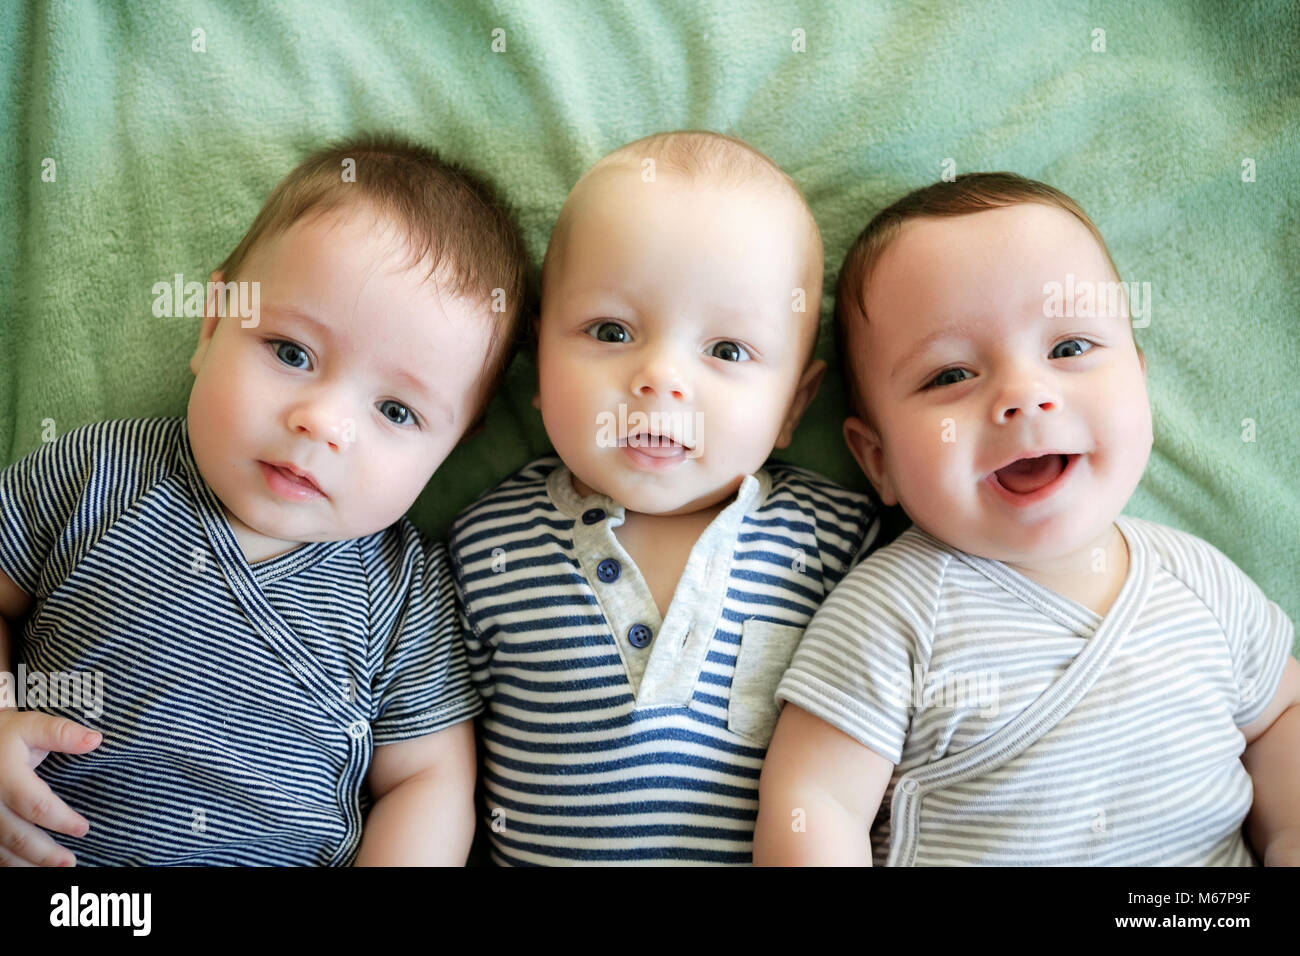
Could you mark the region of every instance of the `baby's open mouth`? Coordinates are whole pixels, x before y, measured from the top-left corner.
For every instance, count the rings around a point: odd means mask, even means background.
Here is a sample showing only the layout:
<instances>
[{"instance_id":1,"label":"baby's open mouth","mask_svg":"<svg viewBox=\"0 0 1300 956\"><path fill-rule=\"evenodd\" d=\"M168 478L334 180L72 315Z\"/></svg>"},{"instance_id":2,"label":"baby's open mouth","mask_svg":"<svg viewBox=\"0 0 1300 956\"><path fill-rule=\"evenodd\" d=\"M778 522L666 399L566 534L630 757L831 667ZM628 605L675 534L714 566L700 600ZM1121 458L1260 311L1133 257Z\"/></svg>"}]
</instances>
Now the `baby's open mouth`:
<instances>
[{"instance_id":1,"label":"baby's open mouth","mask_svg":"<svg viewBox=\"0 0 1300 956\"><path fill-rule=\"evenodd\" d=\"M689 447L665 435L649 433L642 433L627 437L622 444L654 457L671 457L690 450Z\"/></svg>"},{"instance_id":2,"label":"baby's open mouth","mask_svg":"<svg viewBox=\"0 0 1300 956\"><path fill-rule=\"evenodd\" d=\"M995 472L996 479L1003 488L1015 494L1030 494L1048 485L1059 477L1069 464L1070 456L1063 454L1052 454L1034 458L1021 459Z\"/></svg>"}]
</instances>

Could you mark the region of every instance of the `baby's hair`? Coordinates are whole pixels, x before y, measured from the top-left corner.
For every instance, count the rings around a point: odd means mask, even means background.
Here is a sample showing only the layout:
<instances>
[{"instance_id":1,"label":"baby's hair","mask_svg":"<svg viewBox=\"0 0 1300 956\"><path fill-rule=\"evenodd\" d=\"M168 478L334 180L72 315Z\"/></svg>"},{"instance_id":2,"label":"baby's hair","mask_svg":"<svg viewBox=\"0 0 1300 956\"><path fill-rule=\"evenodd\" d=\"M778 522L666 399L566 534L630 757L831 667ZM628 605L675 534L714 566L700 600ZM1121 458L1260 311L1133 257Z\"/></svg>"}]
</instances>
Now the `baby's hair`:
<instances>
[{"instance_id":1,"label":"baby's hair","mask_svg":"<svg viewBox=\"0 0 1300 956\"><path fill-rule=\"evenodd\" d=\"M978 172L958 175L953 181L942 181L914 190L876 214L850 247L838 276L836 287L834 321L836 349L849 393L852 414L873 425L852 362L857 327L869 321L865 303L865 286L885 250L894 242L906 221L924 217L953 217L1024 203L1038 203L1058 207L1072 214L1090 231L1102 250L1117 282L1119 275L1100 231L1083 209L1069 196L1049 185L1008 172Z\"/></svg>"},{"instance_id":2,"label":"baby's hair","mask_svg":"<svg viewBox=\"0 0 1300 956\"><path fill-rule=\"evenodd\" d=\"M765 177L789 189L802 200L802 194L794 180L769 157L739 137L707 130L679 130L652 134L618 148L601 159L593 169L615 162L629 161L635 164L644 158L652 158L659 164L686 175L720 183L742 184Z\"/></svg>"},{"instance_id":3,"label":"baby's hair","mask_svg":"<svg viewBox=\"0 0 1300 956\"><path fill-rule=\"evenodd\" d=\"M657 167L720 186L739 186L763 181L797 201L806 214L808 226L807 238L810 270L818 288L805 290L807 301L819 308L824 253L820 233L810 207L794 179L769 157L737 136L708 130L677 130L652 134L619 147L598 160L578 182L613 164L639 167L643 159L653 159ZM572 213L572 206L566 201L557 219L543 262L541 283L544 294L548 265L553 266L556 249L562 245ZM815 351L818 322L814 322L814 336L812 347ZM536 346L535 328L530 341L534 351Z\"/></svg>"},{"instance_id":4,"label":"baby's hair","mask_svg":"<svg viewBox=\"0 0 1300 956\"><path fill-rule=\"evenodd\" d=\"M522 318L528 306L528 257L513 210L486 179L461 164L445 160L432 150L394 134L362 134L335 143L308 156L275 187L240 242L219 267L227 282L234 281L256 244L279 235L301 219L353 204L370 207L378 216L396 226L407 242L411 268L427 260L427 279L441 278L448 293L478 302L495 304L500 297L504 309L491 328L488 351L470 429L475 431L517 348Z\"/></svg>"}]
</instances>

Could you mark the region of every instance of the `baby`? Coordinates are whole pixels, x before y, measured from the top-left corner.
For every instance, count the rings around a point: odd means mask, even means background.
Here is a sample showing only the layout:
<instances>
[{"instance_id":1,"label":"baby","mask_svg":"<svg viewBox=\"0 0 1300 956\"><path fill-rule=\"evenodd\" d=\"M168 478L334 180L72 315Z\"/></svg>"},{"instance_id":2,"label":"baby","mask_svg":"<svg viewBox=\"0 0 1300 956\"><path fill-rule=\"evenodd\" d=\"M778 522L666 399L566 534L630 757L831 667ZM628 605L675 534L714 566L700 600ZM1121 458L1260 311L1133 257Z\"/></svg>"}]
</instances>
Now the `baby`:
<instances>
[{"instance_id":1,"label":"baby","mask_svg":"<svg viewBox=\"0 0 1300 956\"><path fill-rule=\"evenodd\" d=\"M673 132L636 141L604 157L578 182L563 206L545 257L537 344L539 391L535 401L557 455L530 463L467 509L453 525L450 544L475 681L488 702L482 725L484 793L493 860L505 864L750 863L760 767L777 716L774 689L815 609L879 531L871 500L804 470L766 461L773 448L786 448L826 369L815 358L823 261L819 231L797 187L771 160L737 139L705 132Z\"/></svg>"},{"instance_id":2,"label":"baby","mask_svg":"<svg viewBox=\"0 0 1300 956\"><path fill-rule=\"evenodd\" d=\"M855 456L886 505L900 504L915 526L858 565L817 614L776 693L784 706L763 773L755 856L758 863L954 864L1251 865L1242 826L1265 863L1296 863L1300 847L1300 667L1290 654L1295 629L1280 608L1218 550L1191 535L1120 514L1142 476L1153 441L1144 356L1137 348L1116 271L1097 228L1071 199L1049 186L1004 173L966 175L916 191L877 215L849 251L837 291L837 320L854 409L843 430Z\"/></svg>"},{"instance_id":3,"label":"baby","mask_svg":"<svg viewBox=\"0 0 1300 956\"><path fill-rule=\"evenodd\" d=\"M508 360L522 308L526 258L517 230L491 186L420 147L392 138L363 137L314 154L279 184L232 255L213 273L192 369L196 377L185 418L103 422L72 430L0 473L0 610L10 623L31 611L15 650L20 676L0 717L0 779L6 780L2 861L70 865L73 856L34 824L65 834L80 863L114 865L464 863L475 826L473 717L483 708L465 662L445 548L425 542L403 515L490 398ZM103 688L102 713L52 692L58 680L93 675ZM236 284L258 308L237 316L220 305L220 282ZM71 721L87 716L103 742L97 749Z\"/></svg>"}]
</instances>

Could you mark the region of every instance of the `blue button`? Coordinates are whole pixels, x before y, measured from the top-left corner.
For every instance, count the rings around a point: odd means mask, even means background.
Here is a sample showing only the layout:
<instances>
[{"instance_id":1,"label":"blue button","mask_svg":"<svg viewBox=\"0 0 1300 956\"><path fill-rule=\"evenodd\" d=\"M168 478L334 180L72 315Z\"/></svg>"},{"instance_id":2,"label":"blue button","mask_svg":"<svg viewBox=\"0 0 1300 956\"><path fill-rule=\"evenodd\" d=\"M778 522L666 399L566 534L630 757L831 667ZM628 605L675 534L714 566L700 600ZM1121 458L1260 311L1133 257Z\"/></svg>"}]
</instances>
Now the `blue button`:
<instances>
[{"instance_id":1,"label":"blue button","mask_svg":"<svg viewBox=\"0 0 1300 956\"><path fill-rule=\"evenodd\" d=\"M597 567L597 574L600 581L607 583L617 580L621 572L621 565L617 560L610 558L601 560Z\"/></svg>"},{"instance_id":2,"label":"blue button","mask_svg":"<svg viewBox=\"0 0 1300 956\"><path fill-rule=\"evenodd\" d=\"M628 630L628 639L632 646L638 648L644 648L650 643L652 636L650 628L642 624L635 624Z\"/></svg>"},{"instance_id":3,"label":"blue button","mask_svg":"<svg viewBox=\"0 0 1300 956\"><path fill-rule=\"evenodd\" d=\"M601 509L589 509L583 512L582 517L583 522L588 525L597 523L601 521L605 518L605 512Z\"/></svg>"}]
</instances>

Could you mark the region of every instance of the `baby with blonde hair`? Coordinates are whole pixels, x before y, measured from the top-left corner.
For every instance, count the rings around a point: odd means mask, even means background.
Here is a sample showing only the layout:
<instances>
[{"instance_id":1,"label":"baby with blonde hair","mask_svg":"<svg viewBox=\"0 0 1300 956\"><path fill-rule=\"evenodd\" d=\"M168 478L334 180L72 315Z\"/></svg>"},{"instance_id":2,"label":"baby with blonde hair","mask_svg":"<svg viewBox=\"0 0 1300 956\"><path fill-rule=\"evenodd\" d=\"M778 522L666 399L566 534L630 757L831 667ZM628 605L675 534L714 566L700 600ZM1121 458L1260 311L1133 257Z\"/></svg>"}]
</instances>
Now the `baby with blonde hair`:
<instances>
[{"instance_id":1,"label":"baby with blonde hair","mask_svg":"<svg viewBox=\"0 0 1300 956\"><path fill-rule=\"evenodd\" d=\"M815 221L792 179L750 145L720 134L686 131L651 136L615 150L582 177L564 204L547 251L536 340L540 387L535 401L556 454L526 466L461 513L450 540L474 678L488 704L482 723L482 783L494 861L504 864L629 863L749 863L760 767L777 714L773 692L809 618L879 529L871 502L808 471L767 460L773 449L786 448L826 369L815 357L823 252Z\"/></svg>"}]
</instances>

